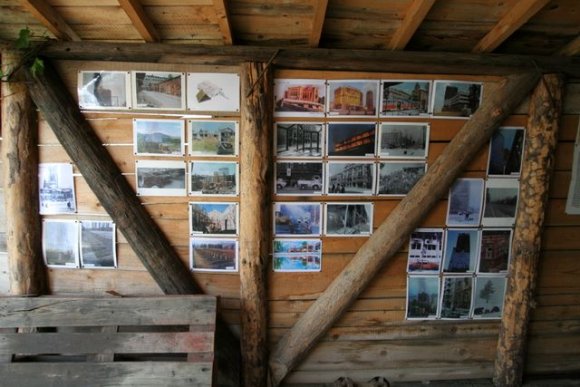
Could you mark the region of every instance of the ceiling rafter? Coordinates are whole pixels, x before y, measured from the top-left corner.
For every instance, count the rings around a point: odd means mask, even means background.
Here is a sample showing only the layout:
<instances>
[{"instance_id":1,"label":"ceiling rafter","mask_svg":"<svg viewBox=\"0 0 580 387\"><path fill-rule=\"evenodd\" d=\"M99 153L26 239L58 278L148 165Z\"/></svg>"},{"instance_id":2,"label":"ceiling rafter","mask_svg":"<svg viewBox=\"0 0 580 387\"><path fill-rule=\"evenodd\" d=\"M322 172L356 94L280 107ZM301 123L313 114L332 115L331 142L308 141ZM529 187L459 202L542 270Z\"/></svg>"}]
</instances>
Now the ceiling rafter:
<instances>
[{"instance_id":1,"label":"ceiling rafter","mask_svg":"<svg viewBox=\"0 0 580 387\"><path fill-rule=\"evenodd\" d=\"M580 54L580 36L578 36L573 40L571 41L558 51L557 52L558 55L568 56L572 56Z\"/></svg>"},{"instance_id":2,"label":"ceiling rafter","mask_svg":"<svg viewBox=\"0 0 580 387\"><path fill-rule=\"evenodd\" d=\"M150 19L147 15L139 0L118 0L119 4L130 19L134 27L146 42L159 42L161 39L159 33Z\"/></svg>"},{"instance_id":3,"label":"ceiling rafter","mask_svg":"<svg viewBox=\"0 0 580 387\"><path fill-rule=\"evenodd\" d=\"M81 39L73 29L69 26L58 12L44 0L21 0L21 4L56 37L61 40L70 41L80 41Z\"/></svg>"},{"instance_id":4,"label":"ceiling rafter","mask_svg":"<svg viewBox=\"0 0 580 387\"><path fill-rule=\"evenodd\" d=\"M409 7L401 23L400 27L396 30L387 46L388 49L393 50L400 50L404 49L420 25L435 2L435 0L414 0Z\"/></svg>"},{"instance_id":5,"label":"ceiling rafter","mask_svg":"<svg viewBox=\"0 0 580 387\"><path fill-rule=\"evenodd\" d=\"M312 29L309 37L308 42L309 47L313 48L317 48L319 46L326 13L328 4L328 0L317 0L315 5L313 22L312 23Z\"/></svg>"},{"instance_id":6,"label":"ceiling rafter","mask_svg":"<svg viewBox=\"0 0 580 387\"><path fill-rule=\"evenodd\" d=\"M218 22L219 27L222 35L223 41L225 45L233 45L233 38L232 34L228 7L226 3L227 0L213 0L213 6L215 10Z\"/></svg>"},{"instance_id":7,"label":"ceiling rafter","mask_svg":"<svg viewBox=\"0 0 580 387\"><path fill-rule=\"evenodd\" d=\"M527 22L551 0L518 0L512 8L506 12L504 16L500 20L476 45L471 52L478 53L488 53L493 51L510 36L523 25Z\"/></svg>"}]
</instances>

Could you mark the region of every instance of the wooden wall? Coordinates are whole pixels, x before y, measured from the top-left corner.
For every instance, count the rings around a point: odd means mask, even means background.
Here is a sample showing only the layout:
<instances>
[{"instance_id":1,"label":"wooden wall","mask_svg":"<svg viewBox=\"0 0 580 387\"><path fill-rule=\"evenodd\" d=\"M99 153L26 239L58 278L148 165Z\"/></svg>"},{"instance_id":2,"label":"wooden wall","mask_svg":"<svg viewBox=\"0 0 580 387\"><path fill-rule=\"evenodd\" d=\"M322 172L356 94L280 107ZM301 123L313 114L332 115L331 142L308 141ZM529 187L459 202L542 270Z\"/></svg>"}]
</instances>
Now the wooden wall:
<instances>
[{"instance_id":1,"label":"wooden wall","mask_svg":"<svg viewBox=\"0 0 580 387\"><path fill-rule=\"evenodd\" d=\"M371 285L302 363L287 379L288 383L330 382L341 376L349 376L356 381L366 381L375 376L384 376L391 380L422 380L491 377L499 322L495 321L405 321L407 251L406 247L378 273ZM563 214L571 172L573 145L580 116L580 82L569 82L546 223L536 308L532 315L527 373L580 372L580 221L580 217ZM323 267L320 273L269 273L268 286L271 344L275 343L292 325L343 268L367 238L341 238L323 237ZM118 269L113 270L81 269L49 269L50 287L54 294L86 294L105 297L108 292L124 295L157 295L161 292L118 231L117 236ZM141 114L100 112L85 114L131 184L135 186L132 138L132 118L146 117ZM188 262L188 203L192 197L143 197L143 204L161 227L184 261ZM221 307L226 319L235 329L239 329L239 277L237 273L194 273L194 278L207 293L221 296ZM75 95L77 70L125 70L236 71L236 68L202 68L183 65L61 62L57 64L71 92ZM428 164L434 161L463 124L464 120L412 119L431 122ZM50 218L107 219L107 215L76 169L75 182L78 212L75 216L50 216ZM68 157L45 122L40 120L40 162L68 162ZM409 78L401 74L376 74L279 71L277 77L330 79ZM398 203L398 199L373 196L362 201L374 200L374 228L378 227ZM443 198L422 223L424 227L443 227L448 202ZM488 151L486 146L476 155L465 173L465 177L484 177ZM526 126L528 104L524 103L504 124ZM0 258L0 295L8 294L7 260L4 253ZM492 79L444 76L415 76L411 79ZM273 197L278 201L290 200L325 201L322 197L289 198ZM0 206L0 233L5 231L2 202ZM343 199L353 201L361 198L349 197Z\"/></svg>"}]
</instances>

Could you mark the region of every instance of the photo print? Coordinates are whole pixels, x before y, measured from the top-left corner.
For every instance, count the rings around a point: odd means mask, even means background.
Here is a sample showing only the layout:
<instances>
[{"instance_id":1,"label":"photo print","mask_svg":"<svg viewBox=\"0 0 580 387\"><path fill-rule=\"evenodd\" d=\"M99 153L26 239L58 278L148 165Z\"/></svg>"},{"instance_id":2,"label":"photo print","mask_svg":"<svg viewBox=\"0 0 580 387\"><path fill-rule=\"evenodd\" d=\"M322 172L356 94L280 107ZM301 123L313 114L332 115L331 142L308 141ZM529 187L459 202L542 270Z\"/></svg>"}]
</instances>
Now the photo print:
<instances>
[{"instance_id":1,"label":"photo print","mask_svg":"<svg viewBox=\"0 0 580 387\"><path fill-rule=\"evenodd\" d=\"M326 82L323 80L307 79L274 79L274 116L283 117L306 117L310 116L315 117L323 117L326 100Z\"/></svg>"},{"instance_id":2,"label":"photo print","mask_svg":"<svg viewBox=\"0 0 580 387\"><path fill-rule=\"evenodd\" d=\"M185 80L184 73L178 72L138 71L133 71L133 85L132 89L133 101L133 108L138 109L178 110L185 110Z\"/></svg>"},{"instance_id":3,"label":"photo print","mask_svg":"<svg viewBox=\"0 0 580 387\"><path fill-rule=\"evenodd\" d=\"M325 215L326 216L324 224L325 230L324 234L328 236L368 236L372 233L373 203L327 203L325 207L326 208Z\"/></svg>"},{"instance_id":4,"label":"photo print","mask_svg":"<svg viewBox=\"0 0 580 387\"><path fill-rule=\"evenodd\" d=\"M425 162L411 162L393 161L391 162L383 162L379 163L378 182L378 195L406 195L424 175L426 170L426 166Z\"/></svg>"},{"instance_id":5,"label":"photo print","mask_svg":"<svg viewBox=\"0 0 580 387\"><path fill-rule=\"evenodd\" d=\"M322 162L276 162L276 188L275 193L279 195L320 195L323 191L323 166Z\"/></svg>"},{"instance_id":6,"label":"photo print","mask_svg":"<svg viewBox=\"0 0 580 387\"><path fill-rule=\"evenodd\" d=\"M115 224L111 221L102 221L82 220L80 223L80 242L81 240L80 250L81 266L85 268L113 268L117 267L116 251L115 246Z\"/></svg>"},{"instance_id":7,"label":"photo print","mask_svg":"<svg viewBox=\"0 0 580 387\"><path fill-rule=\"evenodd\" d=\"M76 212L76 205L72 164L68 163L41 163L39 166L39 184L40 214L67 214Z\"/></svg>"},{"instance_id":8,"label":"photo print","mask_svg":"<svg viewBox=\"0 0 580 387\"><path fill-rule=\"evenodd\" d=\"M237 235L238 231L238 204L225 202L189 202L190 226L190 235L220 236L227 235Z\"/></svg>"},{"instance_id":9,"label":"photo print","mask_svg":"<svg viewBox=\"0 0 580 387\"><path fill-rule=\"evenodd\" d=\"M187 104L189 110L198 111L235 112L239 112L240 108L240 76L236 73L188 73L187 86L187 91L188 99Z\"/></svg>"},{"instance_id":10,"label":"photo print","mask_svg":"<svg viewBox=\"0 0 580 387\"><path fill-rule=\"evenodd\" d=\"M477 263L479 242L480 233L478 229L472 228L466 228L456 229L448 228L446 231L446 244L444 258L443 271L449 273L470 273L475 271Z\"/></svg>"},{"instance_id":11,"label":"photo print","mask_svg":"<svg viewBox=\"0 0 580 387\"><path fill-rule=\"evenodd\" d=\"M279 203L274 203L274 234L278 236L293 236L306 235L319 236L321 233L321 209L322 205L319 203Z\"/></svg>"},{"instance_id":12,"label":"photo print","mask_svg":"<svg viewBox=\"0 0 580 387\"><path fill-rule=\"evenodd\" d=\"M372 195L374 191L375 168L375 164L371 162L329 162L327 165L327 184L326 188L329 195L351 195L364 196Z\"/></svg>"},{"instance_id":13,"label":"photo print","mask_svg":"<svg viewBox=\"0 0 580 387\"><path fill-rule=\"evenodd\" d=\"M417 80L383 80L381 83L381 108L380 115L384 117L390 116L405 117L427 116L428 114L431 85L431 81Z\"/></svg>"},{"instance_id":14,"label":"photo print","mask_svg":"<svg viewBox=\"0 0 580 387\"><path fill-rule=\"evenodd\" d=\"M122 71L80 71L78 77L78 89L79 107L82 109L105 109L109 110L122 109L131 109L130 97L131 93L130 73Z\"/></svg>"},{"instance_id":15,"label":"photo print","mask_svg":"<svg viewBox=\"0 0 580 387\"><path fill-rule=\"evenodd\" d=\"M48 220L44 219L42 225L42 251L45 262L48 267L62 267L75 268L79 267L79 245L78 222L73 220Z\"/></svg>"},{"instance_id":16,"label":"photo print","mask_svg":"<svg viewBox=\"0 0 580 387\"><path fill-rule=\"evenodd\" d=\"M387 158L418 158L425 159L427 155L429 140L429 124L425 123L381 123L379 135L379 156Z\"/></svg>"},{"instance_id":17,"label":"photo print","mask_svg":"<svg viewBox=\"0 0 580 387\"><path fill-rule=\"evenodd\" d=\"M375 153L375 141L376 123L364 123L348 122L346 123L329 123L327 134L327 155L330 157L373 157Z\"/></svg>"},{"instance_id":18,"label":"photo print","mask_svg":"<svg viewBox=\"0 0 580 387\"><path fill-rule=\"evenodd\" d=\"M379 81L373 80L332 80L328 82L328 104L327 111L329 115L338 117L342 116L347 117L360 117L377 116L378 91Z\"/></svg>"},{"instance_id":19,"label":"photo print","mask_svg":"<svg viewBox=\"0 0 580 387\"><path fill-rule=\"evenodd\" d=\"M443 240L444 234L443 229L423 229L419 228L411 233L409 242L408 261L408 267L407 271L410 273L415 272L422 272L439 273L443 254Z\"/></svg>"},{"instance_id":20,"label":"photo print","mask_svg":"<svg viewBox=\"0 0 580 387\"><path fill-rule=\"evenodd\" d=\"M409 276L407 283L407 298L406 319L410 320L415 319L434 319L438 316L439 293L440 282L438 276Z\"/></svg>"},{"instance_id":21,"label":"photo print","mask_svg":"<svg viewBox=\"0 0 580 387\"><path fill-rule=\"evenodd\" d=\"M475 280L475 284L473 308L473 319L500 319L502 316L505 293L506 285L506 276L478 276Z\"/></svg>"},{"instance_id":22,"label":"photo print","mask_svg":"<svg viewBox=\"0 0 580 387\"><path fill-rule=\"evenodd\" d=\"M507 272L511 253L512 230L508 228L506 229L483 229L481 233L479 253L478 273L498 273Z\"/></svg>"},{"instance_id":23,"label":"photo print","mask_svg":"<svg viewBox=\"0 0 580 387\"><path fill-rule=\"evenodd\" d=\"M464 179L457 179L450 189L449 192L447 218L446 222L447 226L456 227L479 227L483 203L483 195L484 179L478 179L462 178Z\"/></svg>"},{"instance_id":24,"label":"photo print","mask_svg":"<svg viewBox=\"0 0 580 387\"><path fill-rule=\"evenodd\" d=\"M134 152L136 156L169 156L180 157L185 155L184 134L184 122L180 120L144 119L133 119L133 130Z\"/></svg>"},{"instance_id":25,"label":"photo print","mask_svg":"<svg viewBox=\"0 0 580 387\"><path fill-rule=\"evenodd\" d=\"M190 195L213 195L234 196L238 194L238 162L232 162L198 161L194 161L190 163L191 184L190 189Z\"/></svg>"},{"instance_id":26,"label":"photo print","mask_svg":"<svg viewBox=\"0 0 580 387\"><path fill-rule=\"evenodd\" d=\"M189 155L194 156L237 156L238 152L238 140L239 126L237 121L206 121L188 120L189 136Z\"/></svg>"},{"instance_id":27,"label":"photo print","mask_svg":"<svg viewBox=\"0 0 580 387\"><path fill-rule=\"evenodd\" d=\"M274 272L317 272L321 271L321 263L322 259L321 248L322 243L320 239L275 239L273 243L273 260L272 267Z\"/></svg>"},{"instance_id":28,"label":"photo print","mask_svg":"<svg viewBox=\"0 0 580 387\"><path fill-rule=\"evenodd\" d=\"M186 163L183 161L144 160L136 160L136 165L135 172L137 184L137 195L144 196L186 196Z\"/></svg>"},{"instance_id":29,"label":"photo print","mask_svg":"<svg viewBox=\"0 0 580 387\"><path fill-rule=\"evenodd\" d=\"M487 179L485 187L485 203L482 221L482 226L497 227L509 227L514 226L519 193L519 183L517 179L502 179L498 178L494 179Z\"/></svg>"},{"instance_id":30,"label":"photo print","mask_svg":"<svg viewBox=\"0 0 580 387\"><path fill-rule=\"evenodd\" d=\"M235 239L221 238L202 238L192 237L190 240L190 266L192 271L207 271L236 272L238 269L238 243Z\"/></svg>"},{"instance_id":31,"label":"photo print","mask_svg":"<svg viewBox=\"0 0 580 387\"><path fill-rule=\"evenodd\" d=\"M434 117L457 118L469 118L477 109L481 103L482 91L482 83L478 82L450 81L436 81L434 83L434 92L432 100L432 113Z\"/></svg>"},{"instance_id":32,"label":"photo print","mask_svg":"<svg viewBox=\"0 0 580 387\"><path fill-rule=\"evenodd\" d=\"M472 299L473 279L471 276L444 276L442 280L442 291L443 293L441 303L441 319L465 319L469 317L471 310Z\"/></svg>"},{"instance_id":33,"label":"photo print","mask_svg":"<svg viewBox=\"0 0 580 387\"><path fill-rule=\"evenodd\" d=\"M499 127L494 133L490 141L489 161L487 173L491 176L519 176L521 171L521 165L522 161L525 132L525 128L503 127Z\"/></svg>"},{"instance_id":34,"label":"photo print","mask_svg":"<svg viewBox=\"0 0 580 387\"><path fill-rule=\"evenodd\" d=\"M322 157L322 152L324 144L323 132L324 124L320 123L301 123L280 122L276 123L275 138L276 147L275 148L277 158L290 157L307 157L311 158L318 157Z\"/></svg>"}]
</instances>

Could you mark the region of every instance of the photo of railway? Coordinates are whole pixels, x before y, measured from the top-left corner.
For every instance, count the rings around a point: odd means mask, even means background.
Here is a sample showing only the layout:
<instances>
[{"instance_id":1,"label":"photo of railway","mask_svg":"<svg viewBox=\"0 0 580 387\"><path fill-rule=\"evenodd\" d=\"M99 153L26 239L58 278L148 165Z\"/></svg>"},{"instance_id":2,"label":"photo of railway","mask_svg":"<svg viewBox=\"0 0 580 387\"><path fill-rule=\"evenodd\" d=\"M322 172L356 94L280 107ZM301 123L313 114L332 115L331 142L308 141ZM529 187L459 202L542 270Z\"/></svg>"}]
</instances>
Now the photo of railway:
<instances>
[{"instance_id":1,"label":"photo of railway","mask_svg":"<svg viewBox=\"0 0 580 387\"><path fill-rule=\"evenodd\" d=\"M274 116L323 116L326 99L326 85L324 80L294 79L275 79L274 84Z\"/></svg>"},{"instance_id":2,"label":"photo of railway","mask_svg":"<svg viewBox=\"0 0 580 387\"><path fill-rule=\"evenodd\" d=\"M382 83L381 116L420 116L428 114L431 82L427 81L411 80L384 80Z\"/></svg>"},{"instance_id":3,"label":"photo of railway","mask_svg":"<svg viewBox=\"0 0 580 387\"><path fill-rule=\"evenodd\" d=\"M80 224L80 231L81 239L80 249L81 267L112 268L116 267L115 234L115 224L111 221L93 221L83 220Z\"/></svg>"},{"instance_id":4,"label":"photo of railway","mask_svg":"<svg viewBox=\"0 0 580 387\"><path fill-rule=\"evenodd\" d=\"M492 226L511 227L515 222L519 193L519 183L517 179L504 179L500 178L492 179L487 180L485 188L485 203L482 221L482 226Z\"/></svg>"},{"instance_id":5,"label":"photo of railway","mask_svg":"<svg viewBox=\"0 0 580 387\"><path fill-rule=\"evenodd\" d=\"M190 263L192 271L238 271L237 261L238 257L238 243L235 239L207 238L196 238L194 237L190 239Z\"/></svg>"}]
</instances>

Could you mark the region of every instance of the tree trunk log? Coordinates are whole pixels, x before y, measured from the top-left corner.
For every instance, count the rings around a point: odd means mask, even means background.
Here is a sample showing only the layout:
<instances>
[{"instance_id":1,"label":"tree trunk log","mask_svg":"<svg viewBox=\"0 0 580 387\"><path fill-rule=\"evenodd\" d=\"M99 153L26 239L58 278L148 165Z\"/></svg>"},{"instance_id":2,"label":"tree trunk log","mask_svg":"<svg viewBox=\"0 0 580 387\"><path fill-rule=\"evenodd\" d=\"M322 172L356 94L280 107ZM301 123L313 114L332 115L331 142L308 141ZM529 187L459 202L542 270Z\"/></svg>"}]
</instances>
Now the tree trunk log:
<instances>
[{"instance_id":1,"label":"tree trunk log","mask_svg":"<svg viewBox=\"0 0 580 387\"><path fill-rule=\"evenodd\" d=\"M512 253L497 350L494 373L494 382L496 386L521 386L524 368L527 330L536 282L541 243L541 236L549 189L549 181L552 173L564 90L564 82L561 76L550 74L541 79L531 97L520 183L518 209L512 246Z\"/></svg>"},{"instance_id":2,"label":"tree trunk log","mask_svg":"<svg viewBox=\"0 0 580 387\"><path fill-rule=\"evenodd\" d=\"M450 186L463 170L470 160L489 139L494 131L521 102L534 86L539 76L532 72L507 77L504 81L495 83L484 83L484 98L480 107L449 144L423 177L400 203L360 249L351 261L317 300L295 324L291 330L278 342L270 359L270 363L274 385L279 385L289 371L293 369L316 342L332 325L365 288L384 264L395 254L436 203L447 193Z\"/></svg>"}]
</instances>

